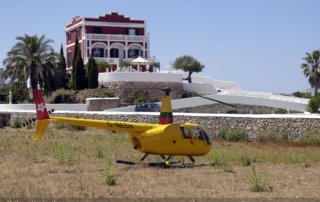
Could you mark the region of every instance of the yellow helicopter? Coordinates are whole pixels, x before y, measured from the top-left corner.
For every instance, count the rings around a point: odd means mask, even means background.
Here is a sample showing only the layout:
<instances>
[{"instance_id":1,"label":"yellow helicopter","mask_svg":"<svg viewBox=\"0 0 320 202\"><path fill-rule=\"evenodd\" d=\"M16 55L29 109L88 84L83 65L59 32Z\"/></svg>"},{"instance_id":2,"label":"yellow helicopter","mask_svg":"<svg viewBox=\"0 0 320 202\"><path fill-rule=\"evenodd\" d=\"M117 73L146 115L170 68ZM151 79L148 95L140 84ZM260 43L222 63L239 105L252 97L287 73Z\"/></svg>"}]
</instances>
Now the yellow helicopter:
<instances>
[{"instance_id":1,"label":"yellow helicopter","mask_svg":"<svg viewBox=\"0 0 320 202\"><path fill-rule=\"evenodd\" d=\"M162 101L159 122L159 124L140 123L116 121L87 119L63 117L58 117L50 116L44 102L40 89L34 89L33 92L37 115L37 121L34 139L38 140L42 138L49 123L53 122L65 124L106 129L111 131L128 132L133 145L133 148L145 154L141 159L142 162L149 154L155 155L159 155L168 161L173 156L186 156L194 163L195 161L193 156L201 156L207 154L211 149L211 138L212 136L206 128L197 124L189 123L173 123L173 119L170 94L171 88L166 88L162 90L166 93L162 97ZM124 160L122 163L126 163Z\"/></svg>"}]
</instances>

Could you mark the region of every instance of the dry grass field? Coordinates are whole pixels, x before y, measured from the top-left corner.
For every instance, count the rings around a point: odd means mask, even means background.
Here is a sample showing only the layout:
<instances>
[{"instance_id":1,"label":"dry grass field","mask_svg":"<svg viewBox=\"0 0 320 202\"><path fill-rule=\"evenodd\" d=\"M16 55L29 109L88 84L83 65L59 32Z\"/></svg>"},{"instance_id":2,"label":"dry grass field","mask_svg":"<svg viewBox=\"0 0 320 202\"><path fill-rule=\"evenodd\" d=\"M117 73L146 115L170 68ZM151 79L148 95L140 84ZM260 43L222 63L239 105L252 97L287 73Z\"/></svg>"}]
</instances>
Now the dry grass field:
<instances>
[{"instance_id":1,"label":"dry grass field","mask_svg":"<svg viewBox=\"0 0 320 202\"><path fill-rule=\"evenodd\" d=\"M255 143L215 141L211 152L205 156L196 158L196 162L208 162L213 164L208 167L164 169L147 167L143 164L139 165L123 165L114 163L117 159L139 161L143 154L133 149L127 135L110 133L103 130L89 129L82 131L73 131L66 129L49 128L43 140L36 142L32 142L34 129L18 129L6 128L0 130L0 198L154 198L290 198L320 198L320 147L315 145L294 145L286 143L280 144L261 144ZM158 157L148 157L146 161L159 161ZM177 156L177 160L185 160Z\"/></svg>"}]
</instances>

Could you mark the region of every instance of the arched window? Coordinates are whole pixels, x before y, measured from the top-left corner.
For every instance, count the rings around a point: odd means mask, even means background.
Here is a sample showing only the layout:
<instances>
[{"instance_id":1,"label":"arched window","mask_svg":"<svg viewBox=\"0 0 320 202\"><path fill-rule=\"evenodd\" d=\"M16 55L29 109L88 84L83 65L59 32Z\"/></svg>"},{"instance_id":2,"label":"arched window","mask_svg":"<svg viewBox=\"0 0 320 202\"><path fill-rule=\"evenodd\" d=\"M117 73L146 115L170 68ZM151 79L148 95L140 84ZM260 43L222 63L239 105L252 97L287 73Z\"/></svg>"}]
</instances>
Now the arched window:
<instances>
[{"instance_id":1,"label":"arched window","mask_svg":"<svg viewBox=\"0 0 320 202\"><path fill-rule=\"evenodd\" d=\"M95 47L93 48L92 49L92 53L91 54L95 57L104 57L104 49L103 48L99 48Z\"/></svg>"}]
</instances>

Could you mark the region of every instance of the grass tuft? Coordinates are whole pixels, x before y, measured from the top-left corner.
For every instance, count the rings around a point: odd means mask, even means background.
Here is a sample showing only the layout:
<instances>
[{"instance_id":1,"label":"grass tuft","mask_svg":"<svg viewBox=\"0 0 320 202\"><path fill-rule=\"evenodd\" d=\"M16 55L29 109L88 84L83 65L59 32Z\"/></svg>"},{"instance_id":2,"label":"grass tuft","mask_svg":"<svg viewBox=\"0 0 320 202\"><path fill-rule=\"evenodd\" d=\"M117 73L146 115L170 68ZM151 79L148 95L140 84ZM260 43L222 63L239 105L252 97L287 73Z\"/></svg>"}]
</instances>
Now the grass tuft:
<instances>
[{"instance_id":1,"label":"grass tuft","mask_svg":"<svg viewBox=\"0 0 320 202\"><path fill-rule=\"evenodd\" d=\"M252 165L255 161L255 159L247 156L243 156L245 157L241 157L240 160L242 166L247 167Z\"/></svg>"},{"instance_id":2,"label":"grass tuft","mask_svg":"<svg viewBox=\"0 0 320 202\"><path fill-rule=\"evenodd\" d=\"M255 166L252 166L252 168L251 172L249 176L249 180L250 186L252 192L261 192L268 191L269 180L267 176L267 175L264 174L256 171Z\"/></svg>"},{"instance_id":3,"label":"grass tuft","mask_svg":"<svg viewBox=\"0 0 320 202\"><path fill-rule=\"evenodd\" d=\"M113 186L117 184L117 179L115 174L110 163L110 161L108 157L107 156L104 158L103 165L103 173L105 178L103 184L105 184L109 186Z\"/></svg>"},{"instance_id":4,"label":"grass tuft","mask_svg":"<svg viewBox=\"0 0 320 202\"><path fill-rule=\"evenodd\" d=\"M3 140L3 144L5 151L10 151L12 143L11 144L11 139L7 137Z\"/></svg>"},{"instance_id":5,"label":"grass tuft","mask_svg":"<svg viewBox=\"0 0 320 202\"><path fill-rule=\"evenodd\" d=\"M319 134L315 134L312 133L305 135L303 139L303 142L310 144L313 144L320 145L320 136Z\"/></svg>"},{"instance_id":6,"label":"grass tuft","mask_svg":"<svg viewBox=\"0 0 320 202\"><path fill-rule=\"evenodd\" d=\"M233 172L233 170L229 162L229 161L223 153L217 152L219 153L215 153L214 158L214 166L220 167L224 169L225 172Z\"/></svg>"},{"instance_id":7,"label":"grass tuft","mask_svg":"<svg viewBox=\"0 0 320 202\"><path fill-rule=\"evenodd\" d=\"M73 148L70 145L66 144L62 144L56 143L53 148L54 157L58 160L59 164L66 165L72 165Z\"/></svg>"},{"instance_id":8,"label":"grass tuft","mask_svg":"<svg viewBox=\"0 0 320 202\"><path fill-rule=\"evenodd\" d=\"M95 140L94 143L94 152L96 157L99 158L103 158L105 157L105 153L103 149L103 148L98 140Z\"/></svg>"}]
</instances>

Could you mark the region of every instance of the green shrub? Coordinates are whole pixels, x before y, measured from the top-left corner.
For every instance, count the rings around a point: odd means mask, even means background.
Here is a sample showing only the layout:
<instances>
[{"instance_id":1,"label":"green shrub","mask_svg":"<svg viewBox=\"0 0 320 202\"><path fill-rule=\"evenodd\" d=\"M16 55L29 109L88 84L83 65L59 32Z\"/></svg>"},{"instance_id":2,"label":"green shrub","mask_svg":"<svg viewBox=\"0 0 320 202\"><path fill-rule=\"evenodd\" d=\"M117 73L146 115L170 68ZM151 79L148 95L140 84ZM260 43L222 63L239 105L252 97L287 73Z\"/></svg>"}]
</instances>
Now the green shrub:
<instances>
[{"instance_id":1,"label":"green shrub","mask_svg":"<svg viewBox=\"0 0 320 202\"><path fill-rule=\"evenodd\" d=\"M320 144L320 135L318 134L311 133L306 135L303 137L303 142L305 142L311 144Z\"/></svg>"},{"instance_id":2,"label":"green shrub","mask_svg":"<svg viewBox=\"0 0 320 202\"><path fill-rule=\"evenodd\" d=\"M255 161L256 160L247 156L243 156L245 157L241 157L240 161L242 166L247 167L252 165Z\"/></svg>"},{"instance_id":3,"label":"green shrub","mask_svg":"<svg viewBox=\"0 0 320 202\"><path fill-rule=\"evenodd\" d=\"M309 100L312 96L310 92L300 92L298 91L291 94L296 97L306 98L309 98Z\"/></svg>"},{"instance_id":4,"label":"green shrub","mask_svg":"<svg viewBox=\"0 0 320 202\"><path fill-rule=\"evenodd\" d=\"M214 166L220 167L224 169L225 172L233 172L233 170L229 162L229 161L221 151L221 153L219 152L220 153L215 153L214 156Z\"/></svg>"},{"instance_id":5,"label":"green shrub","mask_svg":"<svg viewBox=\"0 0 320 202\"><path fill-rule=\"evenodd\" d=\"M76 103L76 91L63 89L59 89L55 91L51 94L51 95L47 101L49 103Z\"/></svg>"},{"instance_id":6,"label":"green shrub","mask_svg":"<svg viewBox=\"0 0 320 202\"><path fill-rule=\"evenodd\" d=\"M314 96L309 100L308 107L308 111L312 113L317 113L319 109L320 105L320 93Z\"/></svg>"},{"instance_id":7,"label":"green shrub","mask_svg":"<svg viewBox=\"0 0 320 202\"><path fill-rule=\"evenodd\" d=\"M260 142L274 142L272 143L288 142L289 140L288 132L287 128L283 128L281 129L270 129L266 131L261 131L256 134L256 140Z\"/></svg>"},{"instance_id":8,"label":"green shrub","mask_svg":"<svg viewBox=\"0 0 320 202\"><path fill-rule=\"evenodd\" d=\"M196 97L198 96L198 93L194 91L190 92L187 92L183 94L181 98L185 98Z\"/></svg>"},{"instance_id":9,"label":"green shrub","mask_svg":"<svg viewBox=\"0 0 320 202\"><path fill-rule=\"evenodd\" d=\"M140 103L147 102L147 93L146 93L142 91L139 91L135 93L134 96L133 104L135 105Z\"/></svg>"},{"instance_id":10,"label":"green shrub","mask_svg":"<svg viewBox=\"0 0 320 202\"><path fill-rule=\"evenodd\" d=\"M268 191L269 180L267 176L265 174L257 172L254 165L252 168L251 172L249 176L249 183L251 190L251 191L256 192L261 192Z\"/></svg>"},{"instance_id":11,"label":"green shrub","mask_svg":"<svg viewBox=\"0 0 320 202\"><path fill-rule=\"evenodd\" d=\"M219 134L220 138L230 141L234 141L234 142L247 140L247 135L245 130L241 128L234 128L236 129L231 129L223 131Z\"/></svg>"},{"instance_id":12,"label":"green shrub","mask_svg":"<svg viewBox=\"0 0 320 202\"><path fill-rule=\"evenodd\" d=\"M22 126L22 125L21 121L17 118L16 118L11 125L12 128L21 128Z\"/></svg>"}]
</instances>

